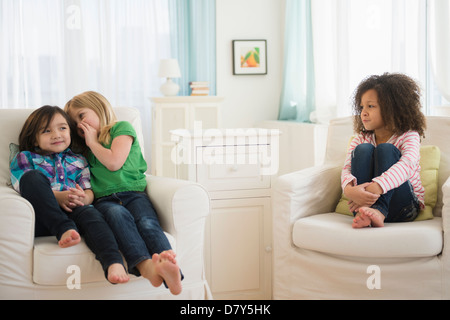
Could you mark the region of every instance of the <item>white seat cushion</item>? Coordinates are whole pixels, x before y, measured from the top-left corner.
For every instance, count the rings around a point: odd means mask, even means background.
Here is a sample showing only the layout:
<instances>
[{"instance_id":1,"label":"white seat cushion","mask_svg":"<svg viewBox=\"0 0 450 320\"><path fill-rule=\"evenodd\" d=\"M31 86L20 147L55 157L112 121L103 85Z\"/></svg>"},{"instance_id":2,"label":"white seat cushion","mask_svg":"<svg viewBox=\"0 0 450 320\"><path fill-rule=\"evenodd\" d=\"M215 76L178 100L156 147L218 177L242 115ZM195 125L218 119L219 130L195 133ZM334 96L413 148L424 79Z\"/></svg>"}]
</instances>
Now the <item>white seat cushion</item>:
<instances>
[{"instance_id":1,"label":"white seat cushion","mask_svg":"<svg viewBox=\"0 0 450 320\"><path fill-rule=\"evenodd\" d=\"M102 281L106 281L103 270L99 261L95 257L93 253L87 246L83 238L79 244L68 248L60 248L55 237L37 237L34 242L33 282L40 285L59 286L66 286L68 278L75 272L68 267L75 266L79 268L81 280L79 284L83 284ZM165 233L172 247L176 249L175 240L170 234Z\"/></svg>"},{"instance_id":2,"label":"white seat cushion","mask_svg":"<svg viewBox=\"0 0 450 320\"><path fill-rule=\"evenodd\" d=\"M106 280L100 263L96 260L94 255L82 239L80 243L74 246L67 248L59 248L55 237L39 237L35 239L34 251L33 278L34 283L42 285L46 285L65 286L73 271L67 270L71 266L78 266L80 271L81 279L81 283L97 282Z\"/></svg>"},{"instance_id":3,"label":"white seat cushion","mask_svg":"<svg viewBox=\"0 0 450 320\"><path fill-rule=\"evenodd\" d=\"M439 216L431 220L402 223L387 223L381 228L373 228L353 229L351 225L353 217L335 213L325 213L303 218L296 221L293 228L293 242L297 247L332 254L359 257L382 257L386 258L395 257L422 257L435 256L441 252L443 244L442 225L442 220Z\"/></svg>"}]
</instances>

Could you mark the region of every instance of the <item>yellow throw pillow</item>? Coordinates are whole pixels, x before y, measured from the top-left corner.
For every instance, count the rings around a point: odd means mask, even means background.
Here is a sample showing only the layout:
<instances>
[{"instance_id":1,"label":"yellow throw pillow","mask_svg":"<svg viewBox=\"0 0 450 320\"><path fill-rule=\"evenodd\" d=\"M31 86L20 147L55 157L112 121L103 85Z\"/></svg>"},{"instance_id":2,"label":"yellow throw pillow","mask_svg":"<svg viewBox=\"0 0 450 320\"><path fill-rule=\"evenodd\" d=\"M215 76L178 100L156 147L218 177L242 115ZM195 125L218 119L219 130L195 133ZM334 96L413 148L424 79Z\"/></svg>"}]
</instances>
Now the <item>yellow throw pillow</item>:
<instances>
[{"instance_id":1,"label":"yellow throw pillow","mask_svg":"<svg viewBox=\"0 0 450 320\"><path fill-rule=\"evenodd\" d=\"M415 221L433 219L433 210L437 202L438 184L438 172L440 161L440 150L437 146L427 145L425 146L421 146L420 151L421 160L420 158L421 173L420 173L422 184L425 190L425 208L421 210ZM348 200L343 194L336 207L336 212L339 213L353 216L348 207Z\"/></svg>"}]
</instances>

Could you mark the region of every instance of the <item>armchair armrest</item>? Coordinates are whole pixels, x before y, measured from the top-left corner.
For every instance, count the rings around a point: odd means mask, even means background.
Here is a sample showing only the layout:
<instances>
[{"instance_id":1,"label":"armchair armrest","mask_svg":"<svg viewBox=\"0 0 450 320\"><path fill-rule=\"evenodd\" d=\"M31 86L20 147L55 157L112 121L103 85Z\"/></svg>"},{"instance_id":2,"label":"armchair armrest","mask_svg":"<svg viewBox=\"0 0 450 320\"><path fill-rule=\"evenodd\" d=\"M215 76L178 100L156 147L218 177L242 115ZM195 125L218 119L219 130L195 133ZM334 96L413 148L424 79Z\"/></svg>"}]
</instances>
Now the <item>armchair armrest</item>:
<instances>
[{"instance_id":1,"label":"armchair armrest","mask_svg":"<svg viewBox=\"0 0 450 320\"><path fill-rule=\"evenodd\" d=\"M300 218L312 215L334 211L336 205L340 195L343 193L340 184L340 176L342 167L330 165L322 165L287 174L278 178L275 183L273 195L273 202L274 214L279 220L282 213L284 219L288 219L292 223Z\"/></svg>"},{"instance_id":2,"label":"armchair armrest","mask_svg":"<svg viewBox=\"0 0 450 320\"><path fill-rule=\"evenodd\" d=\"M204 188L198 184L188 181L170 178L147 175L147 179L148 185L147 192L158 214L162 228L169 233L175 236L177 233L182 232L185 227L199 220L203 220L209 215L210 207L210 203L208 194Z\"/></svg>"},{"instance_id":3,"label":"armchair armrest","mask_svg":"<svg viewBox=\"0 0 450 320\"><path fill-rule=\"evenodd\" d=\"M340 184L340 176L342 168L334 165L322 165L287 174L279 177L275 182L272 195L274 260L283 259L289 255L289 249L292 244L292 226L296 220L313 215L334 211L335 207L342 192Z\"/></svg>"},{"instance_id":4,"label":"armchair armrest","mask_svg":"<svg viewBox=\"0 0 450 320\"><path fill-rule=\"evenodd\" d=\"M443 197L443 202L445 208L446 206L447 210L450 210L450 176L443 185L442 187Z\"/></svg>"},{"instance_id":5,"label":"armchair armrest","mask_svg":"<svg viewBox=\"0 0 450 320\"><path fill-rule=\"evenodd\" d=\"M443 203L441 215L442 214L443 241L443 248L442 252L441 257L443 264L443 270L444 274L448 274L450 271L450 176L443 185L442 188L442 201ZM447 297L450 295L450 278L443 276L443 282L442 287L444 292L442 296Z\"/></svg>"},{"instance_id":6,"label":"armchair armrest","mask_svg":"<svg viewBox=\"0 0 450 320\"><path fill-rule=\"evenodd\" d=\"M444 252L449 252L450 248L450 235L449 237L450 231L450 177L449 177L442 187L442 200L443 204L442 209L442 218L444 237Z\"/></svg>"},{"instance_id":7,"label":"armchair armrest","mask_svg":"<svg viewBox=\"0 0 450 320\"><path fill-rule=\"evenodd\" d=\"M273 219L273 252L274 270L279 270L274 275L274 283L278 283L278 286L289 286L291 285L283 274L289 270L295 263L292 259L292 248L294 247L292 235L293 225L298 219L307 217L313 215L334 211L335 207L342 192L340 184L340 176L342 167L334 165L324 165L306 169L281 176L275 180L272 197Z\"/></svg>"},{"instance_id":8,"label":"armchair armrest","mask_svg":"<svg viewBox=\"0 0 450 320\"><path fill-rule=\"evenodd\" d=\"M210 200L207 191L200 185L196 183L188 181L169 178L152 176L148 175L147 178L148 185L147 192L158 214L162 229L174 236L176 241L176 247L177 259L184 274L186 275L183 286L187 285L191 281L195 282L199 279L204 279L204 259L203 255L205 236L205 228L206 218L210 212Z\"/></svg>"},{"instance_id":9,"label":"armchair armrest","mask_svg":"<svg viewBox=\"0 0 450 320\"><path fill-rule=\"evenodd\" d=\"M32 205L11 188L6 186L0 186L0 201L1 205L0 214L0 287L6 284L10 285L12 284L19 285L24 283L31 282L34 239L34 210Z\"/></svg>"}]
</instances>

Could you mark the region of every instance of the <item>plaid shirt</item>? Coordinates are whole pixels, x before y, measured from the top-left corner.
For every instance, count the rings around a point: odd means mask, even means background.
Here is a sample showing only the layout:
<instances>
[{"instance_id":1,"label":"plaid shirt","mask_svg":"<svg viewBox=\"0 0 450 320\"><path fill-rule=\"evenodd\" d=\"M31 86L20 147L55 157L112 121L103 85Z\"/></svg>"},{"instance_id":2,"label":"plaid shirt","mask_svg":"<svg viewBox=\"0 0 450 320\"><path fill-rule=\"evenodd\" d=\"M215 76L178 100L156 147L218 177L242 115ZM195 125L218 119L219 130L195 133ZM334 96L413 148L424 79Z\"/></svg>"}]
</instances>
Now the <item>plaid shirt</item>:
<instances>
[{"instance_id":1,"label":"plaid shirt","mask_svg":"<svg viewBox=\"0 0 450 320\"><path fill-rule=\"evenodd\" d=\"M20 193L19 183L22 176L25 172L32 170L37 170L43 173L49 179L53 191L64 191L70 188L75 188L77 183L83 189L91 189L89 168L87 160L83 156L73 153L69 148L60 153L43 156L39 154L27 151L20 152L15 156L10 165L11 181L13 188Z\"/></svg>"}]
</instances>

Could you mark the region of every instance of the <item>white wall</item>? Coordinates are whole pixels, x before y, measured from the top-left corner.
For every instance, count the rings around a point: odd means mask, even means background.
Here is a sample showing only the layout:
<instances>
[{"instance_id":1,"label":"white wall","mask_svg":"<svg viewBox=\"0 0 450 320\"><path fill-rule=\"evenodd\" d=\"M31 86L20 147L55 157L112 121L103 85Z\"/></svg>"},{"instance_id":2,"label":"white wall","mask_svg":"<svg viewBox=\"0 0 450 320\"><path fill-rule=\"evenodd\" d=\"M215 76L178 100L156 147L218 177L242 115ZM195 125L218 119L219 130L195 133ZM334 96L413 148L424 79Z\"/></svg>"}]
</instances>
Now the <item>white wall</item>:
<instances>
[{"instance_id":1,"label":"white wall","mask_svg":"<svg viewBox=\"0 0 450 320\"><path fill-rule=\"evenodd\" d=\"M282 83L282 73L283 37L284 21L283 16L284 1L276 0L217 0L216 4L217 16L216 25L217 43L217 95L225 98L221 112L221 127L251 127L262 120L276 120L278 116L279 103ZM241 40L257 39L267 39L268 75L257 75L235 76L232 69L232 40Z\"/></svg>"}]
</instances>

